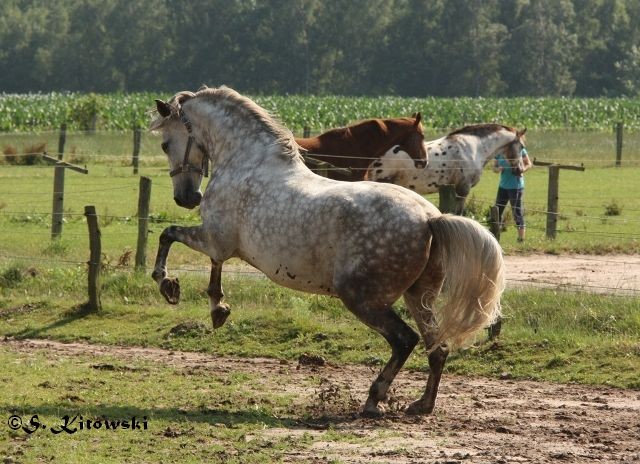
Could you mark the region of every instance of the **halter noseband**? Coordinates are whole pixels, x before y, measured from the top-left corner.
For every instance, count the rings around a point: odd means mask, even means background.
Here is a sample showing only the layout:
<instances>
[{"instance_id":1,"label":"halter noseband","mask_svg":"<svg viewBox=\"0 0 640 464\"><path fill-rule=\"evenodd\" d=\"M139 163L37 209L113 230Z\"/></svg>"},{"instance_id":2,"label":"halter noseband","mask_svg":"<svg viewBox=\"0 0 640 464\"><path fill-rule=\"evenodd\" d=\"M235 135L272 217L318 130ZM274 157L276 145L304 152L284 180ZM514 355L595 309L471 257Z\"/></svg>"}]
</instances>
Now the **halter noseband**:
<instances>
[{"instance_id":1,"label":"halter noseband","mask_svg":"<svg viewBox=\"0 0 640 464\"><path fill-rule=\"evenodd\" d=\"M169 172L170 177L173 177L181 173L190 172L188 171L196 172L208 178L208 155L203 149L203 155L202 166L199 168L189 163L189 155L194 139L192 132L192 124L180 106L178 112L181 121L186 128L189 134L184 156L182 164Z\"/></svg>"}]
</instances>

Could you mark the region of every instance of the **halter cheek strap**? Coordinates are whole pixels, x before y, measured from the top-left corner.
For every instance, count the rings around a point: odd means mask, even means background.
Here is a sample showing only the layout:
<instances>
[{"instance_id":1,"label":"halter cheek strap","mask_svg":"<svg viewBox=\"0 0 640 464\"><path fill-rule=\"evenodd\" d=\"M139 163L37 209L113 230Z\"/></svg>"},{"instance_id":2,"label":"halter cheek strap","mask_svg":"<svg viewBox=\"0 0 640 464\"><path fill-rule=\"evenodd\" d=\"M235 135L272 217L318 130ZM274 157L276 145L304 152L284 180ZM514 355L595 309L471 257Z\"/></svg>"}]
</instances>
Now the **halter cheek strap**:
<instances>
[{"instance_id":1,"label":"halter cheek strap","mask_svg":"<svg viewBox=\"0 0 640 464\"><path fill-rule=\"evenodd\" d=\"M187 130L189 135L182 164L169 172L170 177L173 177L181 173L190 172L196 172L208 178L208 154L203 149L203 157L202 166L199 168L189 163L189 155L194 139L192 132L192 124L180 106L178 113L182 122Z\"/></svg>"}]
</instances>

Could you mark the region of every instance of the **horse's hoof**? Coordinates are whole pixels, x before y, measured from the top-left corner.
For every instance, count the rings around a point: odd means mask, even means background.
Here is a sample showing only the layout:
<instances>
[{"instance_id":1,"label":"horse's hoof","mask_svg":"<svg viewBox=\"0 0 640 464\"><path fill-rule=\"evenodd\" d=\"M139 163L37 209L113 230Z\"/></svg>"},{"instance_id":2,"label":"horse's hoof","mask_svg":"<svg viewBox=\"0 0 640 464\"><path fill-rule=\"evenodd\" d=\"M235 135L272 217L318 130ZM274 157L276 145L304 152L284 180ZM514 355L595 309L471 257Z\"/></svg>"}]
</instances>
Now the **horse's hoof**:
<instances>
[{"instance_id":1,"label":"horse's hoof","mask_svg":"<svg viewBox=\"0 0 640 464\"><path fill-rule=\"evenodd\" d=\"M213 328L216 329L224 325L228 316L229 316L231 311L228 305L224 303L218 303L215 308L211 309L211 316Z\"/></svg>"},{"instance_id":2,"label":"horse's hoof","mask_svg":"<svg viewBox=\"0 0 640 464\"><path fill-rule=\"evenodd\" d=\"M408 406L405 410L406 415L426 415L431 414L434 408L434 405L427 405L420 401L416 401Z\"/></svg>"},{"instance_id":3,"label":"horse's hoof","mask_svg":"<svg viewBox=\"0 0 640 464\"><path fill-rule=\"evenodd\" d=\"M377 419L381 418L385 415L385 411L381 408L377 406L373 406L375 407L365 407L361 413L362 418Z\"/></svg>"},{"instance_id":4,"label":"horse's hoof","mask_svg":"<svg viewBox=\"0 0 640 464\"><path fill-rule=\"evenodd\" d=\"M173 304L173 305L178 304L180 297L180 287L178 278L164 278L160 283L160 293L164 296L168 303Z\"/></svg>"}]
</instances>

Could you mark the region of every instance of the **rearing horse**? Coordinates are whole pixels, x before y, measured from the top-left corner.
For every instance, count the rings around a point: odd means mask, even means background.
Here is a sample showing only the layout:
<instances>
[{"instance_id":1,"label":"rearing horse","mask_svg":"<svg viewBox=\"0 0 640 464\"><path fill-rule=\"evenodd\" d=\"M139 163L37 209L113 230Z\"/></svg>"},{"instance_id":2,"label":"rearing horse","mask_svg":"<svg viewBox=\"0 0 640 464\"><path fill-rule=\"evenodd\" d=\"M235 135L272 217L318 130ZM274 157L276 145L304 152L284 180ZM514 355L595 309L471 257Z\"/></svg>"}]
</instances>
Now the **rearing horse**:
<instances>
[{"instance_id":1,"label":"rearing horse","mask_svg":"<svg viewBox=\"0 0 640 464\"><path fill-rule=\"evenodd\" d=\"M323 133L319 136L307 138L296 138L295 141L308 152L309 157L326 162L337 167L350 169L352 174L349 180L356 181L364 180L368 167L375 159L379 158L388 150L395 145L399 145L410 157L417 169L426 165L427 154L423 145L424 135L419 111L411 117L407 117L388 119L369 119L346 127L333 129Z\"/></svg>"},{"instance_id":2,"label":"rearing horse","mask_svg":"<svg viewBox=\"0 0 640 464\"><path fill-rule=\"evenodd\" d=\"M409 154L405 152L401 146L394 147L385 153L380 159L373 162L367 174L369 180L391 183L405 187L422 194L437 192L442 185L454 185L457 197L455 213L461 214L470 189L479 182L484 166L501 151L508 152L519 150L524 146L526 129L521 131L504 125L490 123L484 124L469 125L451 132L444 137L424 143L429 159L426 168L416 169ZM512 158L517 155L511 153L506 153Z\"/></svg>"},{"instance_id":3,"label":"rearing horse","mask_svg":"<svg viewBox=\"0 0 640 464\"><path fill-rule=\"evenodd\" d=\"M162 146L170 162L176 201L188 204L200 200L199 188L207 155L210 159L213 171L200 205L202 224L190 227L170 226L161 233L153 276L163 294L172 304L179 301L179 283L167 275L166 262L172 243L177 241L209 256L212 264L208 293L214 328L222 325L228 314L220 282L220 271L224 260L237 256L264 272L273 282L293 289L338 297L358 319L383 336L391 347L391 357L371 386L362 414L373 417L383 413L378 404L385 399L391 383L421 337L393 311L392 304L402 295L427 348L430 371L424 394L405 410L410 414L430 413L434 407L441 374L450 347L458 344L499 316L499 299L504 287L504 265L500 246L490 233L471 219L440 214L437 208L417 194L399 186L367 182L344 183L321 177L307 169L291 133L251 100L226 87L178 93L168 102L156 100L159 115L150 127L163 133ZM442 304L434 305L441 288L448 298ZM517 157L509 160L515 167L520 161Z\"/></svg>"}]
</instances>

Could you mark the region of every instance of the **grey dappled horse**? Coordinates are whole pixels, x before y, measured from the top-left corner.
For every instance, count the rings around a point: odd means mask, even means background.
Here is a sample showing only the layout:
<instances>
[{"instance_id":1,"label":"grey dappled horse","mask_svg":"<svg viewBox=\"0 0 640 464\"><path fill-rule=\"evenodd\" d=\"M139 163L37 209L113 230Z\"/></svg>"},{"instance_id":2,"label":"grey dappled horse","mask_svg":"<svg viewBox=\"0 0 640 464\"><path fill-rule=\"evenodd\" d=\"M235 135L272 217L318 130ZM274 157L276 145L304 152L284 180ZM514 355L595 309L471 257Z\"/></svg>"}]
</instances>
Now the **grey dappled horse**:
<instances>
[{"instance_id":1,"label":"grey dappled horse","mask_svg":"<svg viewBox=\"0 0 640 464\"><path fill-rule=\"evenodd\" d=\"M406 409L412 415L432 412L441 375L448 351L499 316L499 299L504 287L504 267L500 246L489 232L472 220L441 214L437 208L417 194L399 186L369 182L347 183L320 177L306 167L291 133L251 100L226 87L177 93L169 102L156 101L159 115L150 127L163 133L162 149L168 154L176 203L189 207L201 204L202 225L190 227L170 226L162 232L153 275L162 293L172 304L179 301L179 283L167 275L166 261L172 243L178 241L211 257L212 266L208 292L214 328L223 324L230 310L223 302L220 275L223 262L237 256L264 272L274 282L293 289L338 297L362 322L382 335L392 348L391 357L371 386L362 414L375 417L382 413L378 403L386 398L389 386L421 337L392 310L392 304L402 295L427 348L430 371L424 394ZM211 178L202 197L199 188L208 158L212 164ZM448 299L437 307L433 305L442 288ZM516 166L520 159L514 158L510 161Z\"/></svg>"}]
</instances>

